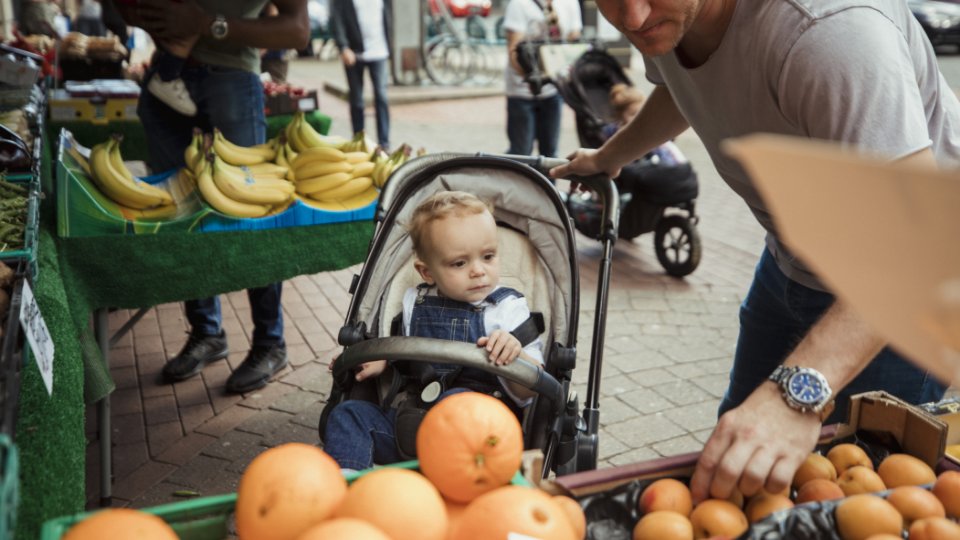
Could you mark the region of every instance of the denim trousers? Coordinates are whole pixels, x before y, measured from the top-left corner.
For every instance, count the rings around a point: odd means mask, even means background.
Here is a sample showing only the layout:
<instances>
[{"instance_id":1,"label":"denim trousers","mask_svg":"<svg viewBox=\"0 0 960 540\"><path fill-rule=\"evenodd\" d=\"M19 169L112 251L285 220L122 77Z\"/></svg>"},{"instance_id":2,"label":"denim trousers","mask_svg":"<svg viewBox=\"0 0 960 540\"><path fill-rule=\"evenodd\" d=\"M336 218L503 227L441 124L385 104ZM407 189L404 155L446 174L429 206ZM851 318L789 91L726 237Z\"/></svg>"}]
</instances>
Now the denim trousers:
<instances>
[{"instance_id":1,"label":"denim trousers","mask_svg":"<svg viewBox=\"0 0 960 540\"><path fill-rule=\"evenodd\" d=\"M266 138L266 125L262 85L257 74L236 69L207 66L191 66L182 70L181 77L198 108L198 116L188 117L178 114L148 92L141 92L137 112L146 133L150 153L149 164L152 170L158 172L182 167L184 150L191 141L193 127L200 127L207 133L217 126L228 140L243 146L250 146L264 142ZM275 283L264 287L247 289L254 326L253 344L256 348L283 345L283 323L281 305L282 283ZM185 302L186 315L194 334L215 335L221 332L221 314L219 298L213 297ZM151 72L145 74L145 78L152 76Z\"/></svg>"},{"instance_id":2,"label":"denim trousers","mask_svg":"<svg viewBox=\"0 0 960 540\"><path fill-rule=\"evenodd\" d=\"M539 155L547 157L557 157L563 100L558 93L551 97L543 99L529 99L514 97L507 97L507 133L510 145L507 153L515 155L532 155L534 140L538 143Z\"/></svg>"},{"instance_id":3,"label":"denim trousers","mask_svg":"<svg viewBox=\"0 0 960 540\"><path fill-rule=\"evenodd\" d=\"M352 66L345 66L347 80L352 127L354 133L364 130L364 102L363 93L364 83L363 78L365 70L369 72L373 87L377 132L377 140L379 145L385 148L389 148L389 134L390 126L389 109L387 97L388 69L388 60L366 61L358 59Z\"/></svg>"},{"instance_id":4,"label":"denim trousers","mask_svg":"<svg viewBox=\"0 0 960 540\"><path fill-rule=\"evenodd\" d=\"M330 413L323 438L325 442L324 449L338 464L341 468L357 470L367 469L376 464L388 464L400 461L401 457L398 450L394 422L398 410L392 407L384 408L368 401L360 400L347 400L334 407ZM457 393L469 391L465 388L453 388L441 394L440 400Z\"/></svg>"},{"instance_id":5,"label":"denim trousers","mask_svg":"<svg viewBox=\"0 0 960 540\"><path fill-rule=\"evenodd\" d=\"M740 329L729 386L719 408L719 415L741 404L786 358L819 318L834 303L834 295L809 288L791 280L780 270L771 254L765 249L757 265L752 285L740 309ZM887 347L883 349L859 375L838 394L835 389L836 408L825 423L846 421L849 397L867 391L884 390L910 403L916 404L939 400L947 388L926 372L918 368Z\"/></svg>"}]
</instances>

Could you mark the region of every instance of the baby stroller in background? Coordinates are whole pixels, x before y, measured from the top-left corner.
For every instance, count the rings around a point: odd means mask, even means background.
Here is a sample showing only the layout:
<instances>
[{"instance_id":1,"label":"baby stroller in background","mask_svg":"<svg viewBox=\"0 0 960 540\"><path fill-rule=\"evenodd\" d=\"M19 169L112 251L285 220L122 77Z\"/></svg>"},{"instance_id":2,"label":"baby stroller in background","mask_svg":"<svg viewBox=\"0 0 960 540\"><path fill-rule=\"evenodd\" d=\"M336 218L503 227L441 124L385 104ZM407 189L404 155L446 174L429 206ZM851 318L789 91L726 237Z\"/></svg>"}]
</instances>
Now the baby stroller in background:
<instances>
[{"instance_id":1,"label":"baby stroller in background","mask_svg":"<svg viewBox=\"0 0 960 540\"><path fill-rule=\"evenodd\" d=\"M626 166L615 181L621 195L620 238L631 239L653 230L656 257L670 276L683 277L693 272L699 264L701 256L701 241L696 226L699 220L695 210L695 200L698 195L697 175L688 161L676 162L670 159L669 144ZM633 84L614 57L602 50L596 48L581 55L564 75L555 77L553 81L564 100L574 111L578 136L581 146L588 148L597 148L605 142L604 128L616 120L610 105L610 90L616 84ZM568 209L578 230L589 237L599 238L600 210L595 194L571 191L567 199Z\"/></svg>"},{"instance_id":2,"label":"baby stroller in background","mask_svg":"<svg viewBox=\"0 0 960 540\"><path fill-rule=\"evenodd\" d=\"M619 199L614 184L598 177L576 179L596 188L610 204L604 215L605 258L601 259L586 399L582 416L578 411L578 397L571 389L572 371L575 367L579 304L579 278L574 233L562 199L544 172L565 161L523 157L524 163L502 157L434 154L409 161L394 173L382 192L375 217L375 231L364 266L350 287L352 299L337 341L345 348L334 364L332 390L320 420L319 431L322 440L330 408L347 399L367 399L380 405L398 388L409 388L409 383L419 383L416 366L428 362L444 362L484 370L537 391L537 395L522 417L525 449L540 448L544 454L543 475L553 471L560 475L595 468L598 456L599 392L607 297ZM532 311L543 317L544 368L538 368L520 358L506 367L489 364L484 350L475 344L400 335L393 321L400 312L404 290L422 281L414 269L412 245L404 226L418 203L442 189L468 191L493 202L500 235L501 284L523 292ZM376 379L356 383L352 372L362 363L379 359L391 360L388 369ZM408 392L415 400L420 391Z\"/></svg>"}]
</instances>

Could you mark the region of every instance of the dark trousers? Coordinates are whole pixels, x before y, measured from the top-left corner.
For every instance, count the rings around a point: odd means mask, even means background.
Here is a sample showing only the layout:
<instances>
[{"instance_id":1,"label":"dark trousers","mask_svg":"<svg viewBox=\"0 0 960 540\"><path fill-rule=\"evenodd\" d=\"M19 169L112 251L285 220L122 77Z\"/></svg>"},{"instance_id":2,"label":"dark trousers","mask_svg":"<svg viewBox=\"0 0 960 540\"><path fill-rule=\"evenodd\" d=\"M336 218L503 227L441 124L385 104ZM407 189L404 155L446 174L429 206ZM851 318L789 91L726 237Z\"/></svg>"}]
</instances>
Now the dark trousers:
<instances>
[{"instance_id":1,"label":"dark trousers","mask_svg":"<svg viewBox=\"0 0 960 540\"><path fill-rule=\"evenodd\" d=\"M364 71L368 71L373 86L377 133L377 143L384 148L389 148L389 132L390 128L389 109L387 95L388 72L387 67L387 59L369 62L358 60L351 66L345 66L349 95L349 101L352 126L354 134L364 130L365 121L364 116L363 79Z\"/></svg>"},{"instance_id":2,"label":"dark trousers","mask_svg":"<svg viewBox=\"0 0 960 540\"><path fill-rule=\"evenodd\" d=\"M532 155L534 142L537 141L539 154L546 157L556 157L558 145L563 102L559 94L543 99L529 99L514 97L507 97L507 132L510 145L507 153L517 155Z\"/></svg>"}]
</instances>

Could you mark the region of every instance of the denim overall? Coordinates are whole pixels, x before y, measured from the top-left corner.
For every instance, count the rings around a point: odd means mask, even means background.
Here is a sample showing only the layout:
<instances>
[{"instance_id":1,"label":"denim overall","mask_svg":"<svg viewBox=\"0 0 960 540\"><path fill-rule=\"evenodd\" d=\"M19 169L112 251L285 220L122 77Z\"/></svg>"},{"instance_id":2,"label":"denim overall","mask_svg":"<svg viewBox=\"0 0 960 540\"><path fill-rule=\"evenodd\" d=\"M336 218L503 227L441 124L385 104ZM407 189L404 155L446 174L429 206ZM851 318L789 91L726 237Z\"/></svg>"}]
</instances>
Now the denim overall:
<instances>
[{"instance_id":1,"label":"denim overall","mask_svg":"<svg viewBox=\"0 0 960 540\"><path fill-rule=\"evenodd\" d=\"M484 306L433 295L428 296L429 286L422 284L418 286L418 294L411 316L409 336L433 338L471 343L476 343L480 338L488 335L484 322ZM493 374L474 368L461 368L453 364L432 364L435 374L439 379L444 391L454 387L462 387L489 394L503 400L513 409L515 405L509 399L505 399L498 378ZM522 294L513 289L503 287L496 290L484 299L485 303L496 304L509 297L523 298Z\"/></svg>"}]
</instances>

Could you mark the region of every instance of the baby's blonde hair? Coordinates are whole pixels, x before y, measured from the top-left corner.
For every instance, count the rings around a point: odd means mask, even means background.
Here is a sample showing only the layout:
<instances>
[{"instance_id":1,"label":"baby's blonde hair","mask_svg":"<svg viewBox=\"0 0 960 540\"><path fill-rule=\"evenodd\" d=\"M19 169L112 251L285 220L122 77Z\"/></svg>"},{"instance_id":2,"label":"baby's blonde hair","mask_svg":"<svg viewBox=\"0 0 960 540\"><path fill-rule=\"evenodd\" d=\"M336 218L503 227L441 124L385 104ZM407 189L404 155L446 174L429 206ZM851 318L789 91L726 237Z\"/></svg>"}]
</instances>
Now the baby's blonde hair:
<instances>
[{"instance_id":1,"label":"baby's blonde hair","mask_svg":"<svg viewBox=\"0 0 960 540\"><path fill-rule=\"evenodd\" d=\"M639 107L645 101L645 97L640 91L633 87L619 82L611 87L609 97L612 110L619 122L626 123L631 119L630 116L636 112L630 110Z\"/></svg>"},{"instance_id":2,"label":"baby's blonde hair","mask_svg":"<svg viewBox=\"0 0 960 540\"><path fill-rule=\"evenodd\" d=\"M418 257L424 259L423 247L423 237L427 224L452 216L460 217L478 214L485 212L493 213L493 205L468 192L458 191L440 191L427 198L416 207L407 226L407 230L413 244L413 248Z\"/></svg>"}]
</instances>

